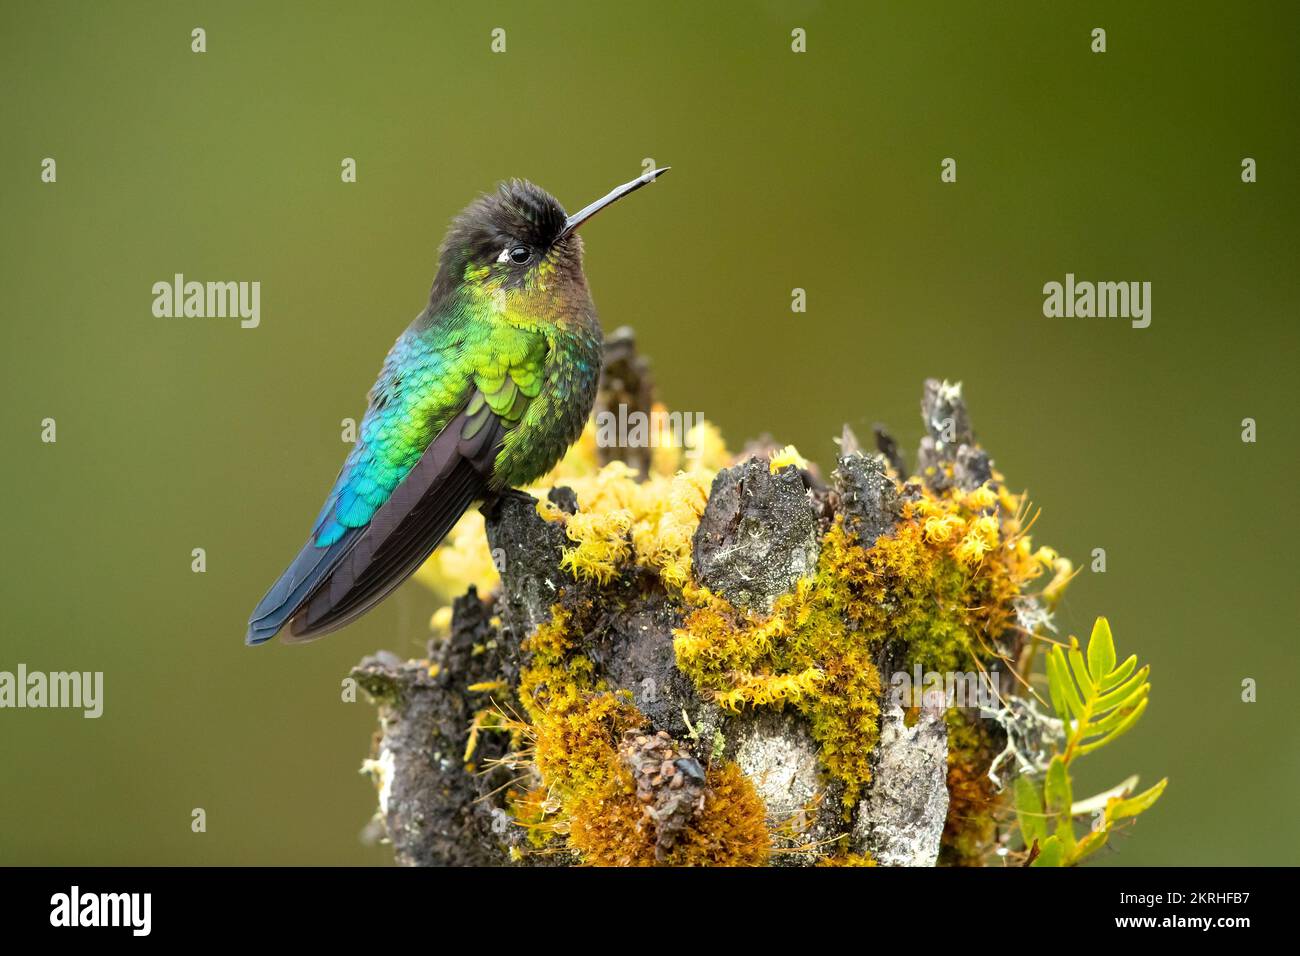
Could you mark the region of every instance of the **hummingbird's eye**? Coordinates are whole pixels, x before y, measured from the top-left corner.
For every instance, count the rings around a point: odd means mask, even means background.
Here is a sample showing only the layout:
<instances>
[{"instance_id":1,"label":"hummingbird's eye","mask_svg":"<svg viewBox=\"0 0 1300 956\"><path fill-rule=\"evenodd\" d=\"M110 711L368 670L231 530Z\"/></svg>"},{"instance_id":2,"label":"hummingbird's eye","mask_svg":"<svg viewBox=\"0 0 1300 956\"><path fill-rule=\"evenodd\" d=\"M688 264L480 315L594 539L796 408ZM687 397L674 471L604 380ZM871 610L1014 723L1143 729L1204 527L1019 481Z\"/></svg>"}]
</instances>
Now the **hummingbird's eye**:
<instances>
[{"instance_id":1,"label":"hummingbird's eye","mask_svg":"<svg viewBox=\"0 0 1300 956\"><path fill-rule=\"evenodd\" d=\"M532 257L532 251L526 246L520 244L509 249L508 255L511 262L522 265L528 262Z\"/></svg>"}]
</instances>

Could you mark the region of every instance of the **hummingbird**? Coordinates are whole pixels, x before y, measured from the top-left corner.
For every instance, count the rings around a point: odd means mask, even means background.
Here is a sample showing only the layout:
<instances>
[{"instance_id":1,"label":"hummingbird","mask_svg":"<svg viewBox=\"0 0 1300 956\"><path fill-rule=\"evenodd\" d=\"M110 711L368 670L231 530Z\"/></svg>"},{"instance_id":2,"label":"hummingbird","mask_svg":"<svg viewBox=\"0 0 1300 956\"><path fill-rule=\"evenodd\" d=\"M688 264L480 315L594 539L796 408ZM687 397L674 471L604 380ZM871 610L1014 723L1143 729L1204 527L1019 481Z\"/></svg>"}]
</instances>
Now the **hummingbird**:
<instances>
[{"instance_id":1,"label":"hummingbird","mask_svg":"<svg viewBox=\"0 0 1300 956\"><path fill-rule=\"evenodd\" d=\"M569 216L553 196L528 181L514 179L476 200L453 220L440 247L438 268L427 305L394 343L371 390L354 448L349 452L302 549L251 613L245 643L264 644L288 625L287 642L310 640L345 626L379 603L427 559L466 510L478 500L488 505L546 474L580 435L593 406L601 367L602 333L583 269L583 246L577 230L599 212L663 175L667 167L648 171Z\"/></svg>"}]
</instances>

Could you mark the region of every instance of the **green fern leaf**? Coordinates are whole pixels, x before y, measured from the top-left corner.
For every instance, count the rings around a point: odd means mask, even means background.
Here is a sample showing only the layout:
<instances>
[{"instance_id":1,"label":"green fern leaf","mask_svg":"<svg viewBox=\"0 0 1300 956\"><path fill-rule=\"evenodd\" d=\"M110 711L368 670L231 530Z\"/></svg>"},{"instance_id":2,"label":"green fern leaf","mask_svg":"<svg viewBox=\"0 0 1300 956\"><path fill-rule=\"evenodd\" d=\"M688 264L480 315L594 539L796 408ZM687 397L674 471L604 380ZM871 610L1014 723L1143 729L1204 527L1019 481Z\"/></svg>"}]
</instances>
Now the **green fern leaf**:
<instances>
[{"instance_id":1,"label":"green fern leaf","mask_svg":"<svg viewBox=\"0 0 1300 956\"><path fill-rule=\"evenodd\" d=\"M1059 840L1066 858L1073 856L1075 842L1071 811L1073 801L1071 783L1064 758L1058 754L1053 757L1047 771L1044 785L1045 809L1047 815L1055 820L1055 835Z\"/></svg>"},{"instance_id":2,"label":"green fern leaf","mask_svg":"<svg viewBox=\"0 0 1300 956\"><path fill-rule=\"evenodd\" d=\"M1038 786L1027 777L1021 774L1015 781L1015 804L1017 816L1026 847L1031 847L1036 840L1041 844L1046 838L1046 823L1042 799Z\"/></svg>"},{"instance_id":3,"label":"green fern leaf","mask_svg":"<svg viewBox=\"0 0 1300 956\"><path fill-rule=\"evenodd\" d=\"M1096 693L1094 682L1085 663L1083 655L1077 646L1072 645L1068 652L1068 659L1075 679L1083 690L1085 698Z\"/></svg>"},{"instance_id":4,"label":"green fern leaf","mask_svg":"<svg viewBox=\"0 0 1300 956\"><path fill-rule=\"evenodd\" d=\"M1153 805L1163 793L1168 781L1166 777L1142 793L1130 798L1112 798L1107 804L1105 814L1108 826L1113 823L1123 819L1135 817Z\"/></svg>"},{"instance_id":5,"label":"green fern leaf","mask_svg":"<svg viewBox=\"0 0 1300 956\"><path fill-rule=\"evenodd\" d=\"M1068 646L1053 644L1045 656L1045 667L1052 707L1065 725L1065 749L1051 758L1040 793L1035 782L1021 775L1015 782L1015 807L1027 848L1037 848L1033 866L1072 866L1105 846L1116 822L1138 816L1157 801L1168 783L1165 779L1141 794L1127 797L1138 780L1134 776L1119 786L1080 803L1078 814L1103 812L1095 828L1076 839L1069 765L1072 760L1109 744L1132 728L1144 713L1150 699L1149 666L1138 667L1135 654L1118 664L1113 636L1106 618L1096 619L1085 654L1073 636Z\"/></svg>"},{"instance_id":6,"label":"green fern leaf","mask_svg":"<svg viewBox=\"0 0 1300 956\"><path fill-rule=\"evenodd\" d=\"M1127 720L1136 709L1145 704L1150 685L1144 683L1131 698L1125 701L1124 706L1116 708L1100 720L1090 722L1082 731L1079 736L1081 740L1090 737L1099 737L1108 734Z\"/></svg>"},{"instance_id":7,"label":"green fern leaf","mask_svg":"<svg viewBox=\"0 0 1300 956\"><path fill-rule=\"evenodd\" d=\"M1040 844L1039 853L1031 865L1035 867L1061 867L1063 863L1064 852L1060 842L1056 836L1050 836Z\"/></svg>"},{"instance_id":8,"label":"green fern leaf","mask_svg":"<svg viewBox=\"0 0 1300 956\"><path fill-rule=\"evenodd\" d=\"M1145 694L1144 685L1149 674L1149 666L1142 666L1133 676L1118 687L1096 698L1093 702L1094 713L1106 711L1127 705L1132 706L1140 695Z\"/></svg>"},{"instance_id":9,"label":"green fern leaf","mask_svg":"<svg viewBox=\"0 0 1300 956\"><path fill-rule=\"evenodd\" d=\"M1136 658L1131 656L1117 667L1113 637L1105 618L1098 618L1089 641L1086 661L1076 640L1072 636L1068 652L1058 645L1052 647L1047 656L1046 667L1053 704L1067 727L1066 763L1075 756L1091 752L1111 742L1132 728L1146 708L1150 686L1147 681L1149 666L1136 668Z\"/></svg>"},{"instance_id":10,"label":"green fern leaf","mask_svg":"<svg viewBox=\"0 0 1300 956\"><path fill-rule=\"evenodd\" d=\"M1056 683L1057 693L1053 695L1054 705L1058 694L1068 709L1064 710L1058 707L1058 712L1062 719L1067 721L1080 719L1084 714L1084 703L1070 674L1065 654L1059 646L1054 646L1046 658L1049 677L1049 684Z\"/></svg>"},{"instance_id":11,"label":"green fern leaf","mask_svg":"<svg viewBox=\"0 0 1300 956\"><path fill-rule=\"evenodd\" d=\"M1103 692L1107 691L1124 681L1133 671L1136 665L1137 659L1136 655L1131 655L1122 664L1108 675L1098 681L1099 689Z\"/></svg>"},{"instance_id":12,"label":"green fern leaf","mask_svg":"<svg viewBox=\"0 0 1300 956\"><path fill-rule=\"evenodd\" d=\"M1109 835L1109 827L1092 831L1078 842L1073 858L1069 861L1070 865L1079 863L1085 858L1100 849L1107 842Z\"/></svg>"},{"instance_id":13,"label":"green fern leaf","mask_svg":"<svg viewBox=\"0 0 1300 956\"><path fill-rule=\"evenodd\" d=\"M1094 682L1098 683L1115 669L1116 653L1112 635L1108 621L1105 617L1097 617L1088 644L1088 663Z\"/></svg>"},{"instance_id":14,"label":"green fern leaf","mask_svg":"<svg viewBox=\"0 0 1300 956\"><path fill-rule=\"evenodd\" d=\"M1050 649L1045 659L1045 665L1048 681L1050 699L1054 710L1060 719L1067 722L1072 719L1065 702L1063 684L1057 672Z\"/></svg>"}]
</instances>

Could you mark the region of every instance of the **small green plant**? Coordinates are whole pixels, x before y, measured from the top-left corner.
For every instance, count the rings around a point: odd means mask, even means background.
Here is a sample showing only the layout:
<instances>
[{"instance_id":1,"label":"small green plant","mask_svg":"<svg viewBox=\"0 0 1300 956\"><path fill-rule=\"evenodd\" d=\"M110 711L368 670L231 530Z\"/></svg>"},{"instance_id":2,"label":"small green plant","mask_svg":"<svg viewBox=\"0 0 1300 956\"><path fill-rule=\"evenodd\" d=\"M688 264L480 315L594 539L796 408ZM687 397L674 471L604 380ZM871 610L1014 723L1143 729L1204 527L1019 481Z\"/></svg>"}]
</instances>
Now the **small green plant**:
<instances>
[{"instance_id":1,"label":"small green plant","mask_svg":"<svg viewBox=\"0 0 1300 956\"><path fill-rule=\"evenodd\" d=\"M1016 812L1029 856L1029 866L1073 866L1102 847L1119 822L1135 817L1153 805L1165 789L1167 778L1137 796L1131 795L1137 781L1136 776L1090 800L1074 803L1069 768L1073 761L1110 743L1133 727L1147 707L1149 666L1138 668L1135 654L1116 667L1115 645L1107 619L1097 618L1089 640L1086 660L1074 636L1067 651L1057 644L1047 653L1046 668L1051 702L1065 728L1064 747L1051 758L1042 785L1022 774L1015 784ZM1081 839L1075 838L1074 817L1100 812L1092 829Z\"/></svg>"}]
</instances>

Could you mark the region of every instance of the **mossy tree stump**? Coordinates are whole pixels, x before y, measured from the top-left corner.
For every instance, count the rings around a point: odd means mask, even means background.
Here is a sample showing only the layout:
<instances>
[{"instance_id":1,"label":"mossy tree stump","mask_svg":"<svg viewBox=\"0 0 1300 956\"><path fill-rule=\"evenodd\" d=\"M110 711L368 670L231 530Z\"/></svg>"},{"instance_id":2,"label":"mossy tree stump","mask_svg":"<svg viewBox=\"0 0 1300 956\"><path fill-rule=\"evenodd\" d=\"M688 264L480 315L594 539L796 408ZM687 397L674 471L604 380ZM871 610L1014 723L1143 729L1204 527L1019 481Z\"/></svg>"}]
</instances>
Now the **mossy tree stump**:
<instances>
[{"instance_id":1,"label":"mossy tree stump","mask_svg":"<svg viewBox=\"0 0 1300 956\"><path fill-rule=\"evenodd\" d=\"M928 380L921 405L925 429L913 475L887 432L876 429L876 450L864 451L846 427L829 481L790 448L735 459L716 448L697 457L580 444L535 494L504 498L487 513L485 533L465 534L451 548L483 548L499 570L455 600L447 633L431 641L427 660L403 662L384 654L368 658L352 672L379 703L381 728L369 766L380 789L380 814L400 864L760 865L980 863L1008 844L1006 802L988 771L1007 743L1006 721L992 717L1013 694L1028 635L1046 623L1071 567L1053 551L1028 544L1025 501L1009 492L974 435L959 386ZM654 389L627 333L615 333L598 411L630 402L649 412ZM941 696L899 696L899 675L973 673L1003 699L985 710Z\"/></svg>"}]
</instances>

